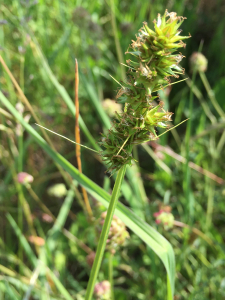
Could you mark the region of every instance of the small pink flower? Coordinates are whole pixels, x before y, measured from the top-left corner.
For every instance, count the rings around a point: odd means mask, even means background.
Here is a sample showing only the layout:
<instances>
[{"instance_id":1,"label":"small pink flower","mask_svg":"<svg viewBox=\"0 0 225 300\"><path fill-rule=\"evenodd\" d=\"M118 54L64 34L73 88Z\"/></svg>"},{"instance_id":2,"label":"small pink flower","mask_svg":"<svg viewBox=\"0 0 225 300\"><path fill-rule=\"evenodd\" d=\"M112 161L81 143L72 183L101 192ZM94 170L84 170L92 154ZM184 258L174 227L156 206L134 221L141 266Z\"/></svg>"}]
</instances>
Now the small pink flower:
<instances>
[{"instance_id":1,"label":"small pink flower","mask_svg":"<svg viewBox=\"0 0 225 300\"><path fill-rule=\"evenodd\" d=\"M94 295L95 295L97 299L108 299L106 300L110 299L110 282L106 280L105 280L101 282L100 282L95 285L94 291Z\"/></svg>"},{"instance_id":2,"label":"small pink flower","mask_svg":"<svg viewBox=\"0 0 225 300\"><path fill-rule=\"evenodd\" d=\"M53 218L49 215L45 213L43 213L42 216L42 220L47 223L52 223L53 222Z\"/></svg>"},{"instance_id":3,"label":"small pink flower","mask_svg":"<svg viewBox=\"0 0 225 300\"><path fill-rule=\"evenodd\" d=\"M153 214L153 216L157 218L157 217L163 213L164 211L162 208L160 211Z\"/></svg>"},{"instance_id":4,"label":"small pink flower","mask_svg":"<svg viewBox=\"0 0 225 300\"><path fill-rule=\"evenodd\" d=\"M29 183L32 183L34 179L33 176L25 172L21 172L17 174L17 179L19 183L25 185Z\"/></svg>"},{"instance_id":5,"label":"small pink flower","mask_svg":"<svg viewBox=\"0 0 225 300\"><path fill-rule=\"evenodd\" d=\"M156 224L158 224L162 223L165 229L169 229L173 227L174 220L174 216L173 215L170 211L172 209L168 209L168 207L165 207L165 209L160 209L159 212L154 213L153 215L156 219Z\"/></svg>"}]
</instances>

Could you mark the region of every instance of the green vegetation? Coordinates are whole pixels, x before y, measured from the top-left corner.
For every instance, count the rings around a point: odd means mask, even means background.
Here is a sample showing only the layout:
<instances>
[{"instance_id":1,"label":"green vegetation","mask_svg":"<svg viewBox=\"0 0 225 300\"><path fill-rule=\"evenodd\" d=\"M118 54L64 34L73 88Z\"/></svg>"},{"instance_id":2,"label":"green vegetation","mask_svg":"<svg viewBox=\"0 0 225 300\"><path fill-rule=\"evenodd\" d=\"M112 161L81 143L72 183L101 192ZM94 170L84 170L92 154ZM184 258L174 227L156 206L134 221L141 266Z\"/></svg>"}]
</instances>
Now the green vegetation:
<instances>
[{"instance_id":1,"label":"green vegetation","mask_svg":"<svg viewBox=\"0 0 225 300\"><path fill-rule=\"evenodd\" d=\"M31 1L4 0L0 5L0 222L0 299L85 299L90 274L103 223L102 217L109 204L114 184L116 188L114 196L115 202L119 198L115 213L119 220L111 214L112 224L102 261L97 261L100 268L97 278L93 299L129 299L222 300L225 296L225 230L224 177L225 109L224 94L225 90L224 55L224 7L222 1L183 0L179 1L69 1L47 0ZM79 95L81 144L99 152L100 131L106 136L115 116L113 111L121 109L117 104L104 99L115 99L128 70L126 59L136 59L124 54L145 20L152 30L158 13L164 15L165 9L187 18L181 26L184 36L192 35L182 53L185 57L180 64L186 69L186 76L172 79L171 83L188 78L182 82L174 84L157 91L166 111L173 112L171 126L175 126L186 119L190 120L163 135L157 140L133 147L132 167L128 165L123 183L124 167L114 176L104 172L108 169L97 153L81 147L82 174L78 171L76 153L74 144L35 125L37 123L71 140L75 140L75 112L74 97L75 57L79 64ZM148 114L147 118L153 134L161 135L165 129L152 126L152 116ZM81 186L87 191L91 210L87 209ZM159 103L154 98L154 107Z\"/></svg>"}]
</instances>

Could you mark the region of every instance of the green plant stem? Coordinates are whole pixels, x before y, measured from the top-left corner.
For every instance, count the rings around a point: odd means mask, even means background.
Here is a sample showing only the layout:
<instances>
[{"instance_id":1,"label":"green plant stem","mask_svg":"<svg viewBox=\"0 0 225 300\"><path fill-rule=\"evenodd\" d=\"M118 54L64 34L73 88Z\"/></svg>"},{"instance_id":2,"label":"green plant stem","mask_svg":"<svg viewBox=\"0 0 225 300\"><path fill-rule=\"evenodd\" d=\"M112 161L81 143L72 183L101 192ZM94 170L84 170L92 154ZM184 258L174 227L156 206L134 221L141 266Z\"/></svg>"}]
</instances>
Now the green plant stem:
<instances>
[{"instance_id":1,"label":"green plant stem","mask_svg":"<svg viewBox=\"0 0 225 300\"><path fill-rule=\"evenodd\" d=\"M212 90L205 74L205 73L200 71L199 74L206 90L210 99L211 102L216 110L220 116L220 117L224 119L225 118L225 114L223 110L218 103L215 97L213 90Z\"/></svg>"},{"instance_id":2,"label":"green plant stem","mask_svg":"<svg viewBox=\"0 0 225 300\"><path fill-rule=\"evenodd\" d=\"M18 137L18 173L22 172L23 170L23 129L19 122L17 126L21 126L21 133ZM18 225L21 231L22 233L23 231L23 209L21 197L19 197L18 206ZM19 242L18 249L18 255L20 260L23 261L23 249L21 244ZM22 274L22 270L20 265L19 268L19 273ZM22 190L22 186L20 189Z\"/></svg>"},{"instance_id":3,"label":"green plant stem","mask_svg":"<svg viewBox=\"0 0 225 300\"><path fill-rule=\"evenodd\" d=\"M19 125L19 122L17 126L21 126L21 129L17 130L19 131L18 140L18 173L22 172L23 170L23 155L24 151L23 138L23 129L20 123ZM22 233L23 231L23 211L22 202L20 201L18 201L18 224L21 231ZM25 60L23 55L21 55L20 60L20 85L22 90L24 91L24 62ZM18 248L18 255L21 261L23 261L23 249L21 243L19 243ZM22 274L21 264L19 267L19 273ZM21 189L23 189L22 186Z\"/></svg>"},{"instance_id":4,"label":"green plant stem","mask_svg":"<svg viewBox=\"0 0 225 300\"><path fill-rule=\"evenodd\" d=\"M205 101L201 92L196 85L194 85L191 79L189 79L185 81L190 88L192 87L192 90L195 95L199 101L205 113L210 120L212 124L215 124L217 122L216 118L211 111L209 107L207 102Z\"/></svg>"},{"instance_id":5,"label":"green plant stem","mask_svg":"<svg viewBox=\"0 0 225 300\"><path fill-rule=\"evenodd\" d=\"M23 171L23 151L24 153L23 146L23 129L19 122L18 124L17 122L17 126L21 126L21 130L20 128L18 131L22 130L19 133L19 135L17 140L18 142L18 160L17 167L18 173L19 173ZM21 231L22 233L23 231L23 209L22 202L23 204L22 198L23 197L19 196L18 207L18 225ZM23 261L23 249L21 244L19 242L18 249L18 256L21 261ZM22 274L22 270L20 265L19 268L19 273ZM21 189L21 193L23 192L22 189L23 190L22 186L19 188Z\"/></svg>"},{"instance_id":6,"label":"green plant stem","mask_svg":"<svg viewBox=\"0 0 225 300\"><path fill-rule=\"evenodd\" d=\"M111 300L114 300L114 290L113 275L113 257L114 257L112 253L110 253L109 260L109 279L111 291Z\"/></svg>"},{"instance_id":7,"label":"green plant stem","mask_svg":"<svg viewBox=\"0 0 225 300\"><path fill-rule=\"evenodd\" d=\"M55 219L55 217L47 207L44 203L43 205L43 203L36 193L35 193L30 184L27 184L26 187L28 191L31 196L38 204L41 209L46 213L52 217L55 222L56 217Z\"/></svg>"},{"instance_id":8,"label":"green plant stem","mask_svg":"<svg viewBox=\"0 0 225 300\"><path fill-rule=\"evenodd\" d=\"M24 196L23 190L21 185L14 179L14 181L17 191L20 204L20 206L22 210L23 211L26 218L27 223L29 228L30 234L31 234L36 237L37 236L36 231L34 227L32 216L31 212L30 207ZM37 254L39 254L39 248L36 244L35 246L35 249ZM14 177L15 179L15 175L14 173Z\"/></svg>"},{"instance_id":9,"label":"green plant stem","mask_svg":"<svg viewBox=\"0 0 225 300\"><path fill-rule=\"evenodd\" d=\"M111 16L111 20L113 33L116 47L116 50L119 62L122 63L124 61L123 56L123 55L119 40L117 27L116 23L115 12L115 5L114 0L110 0ZM120 64L121 70L122 79L125 80L126 78L125 68L122 64L121 66Z\"/></svg>"},{"instance_id":10,"label":"green plant stem","mask_svg":"<svg viewBox=\"0 0 225 300\"><path fill-rule=\"evenodd\" d=\"M220 154L220 153L222 150L225 143L225 130L224 130L222 135L221 136L221 137L218 143L216 150L218 157Z\"/></svg>"},{"instance_id":11,"label":"green plant stem","mask_svg":"<svg viewBox=\"0 0 225 300\"><path fill-rule=\"evenodd\" d=\"M85 300L91 300L92 298L93 293L95 284L102 260L110 228L112 220L118 200L121 184L123 180L125 173L126 169L126 165L124 165L118 172L115 183L107 212L107 214L102 230L97 248L96 254L93 266L91 272L87 288L86 297L85 295Z\"/></svg>"},{"instance_id":12,"label":"green plant stem","mask_svg":"<svg viewBox=\"0 0 225 300\"><path fill-rule=\"evenodd\" d=\"M186 199L186 204L188 207L188 218L190 221L193 220L194 215L194 205L193 201L191 201L190 193L191 183L191 177L189 165L189 149L191 134L192 124L192 120L191 117L187 125L186 135L185 144L186 156L185 175L184 187ZM193 109L193 89L196 76L196 71L193 72L192 83L190 89L191 89L190 93L189 112L189 116L192 117Z\"/></svg>"},{"instance_id":13,"label":"green plant stem","mask_svg":"<svg viewBox=\"0 0 225 300\"><path fill-rule=\"evenodd\" d=\"M167 174L171 175L172 173L171 169L160 159L157 156L151 148L151 147L148 146L147 143L143 144L142 146L145 150L152 158Z\"/></svg>"},{"instance_id":14,"label":"green plant stem","mask_svg":"<svg viewBox=\"0 0 225 300\"><path fill-rule=\"evenodd\" d=\"M208 231L212 223L212 218L214 203L214 192L215 194L214 182L211 181L208 188L208 195L207 208L206 221L205 228L206 232Z\"/></svg>"}]
</instances>

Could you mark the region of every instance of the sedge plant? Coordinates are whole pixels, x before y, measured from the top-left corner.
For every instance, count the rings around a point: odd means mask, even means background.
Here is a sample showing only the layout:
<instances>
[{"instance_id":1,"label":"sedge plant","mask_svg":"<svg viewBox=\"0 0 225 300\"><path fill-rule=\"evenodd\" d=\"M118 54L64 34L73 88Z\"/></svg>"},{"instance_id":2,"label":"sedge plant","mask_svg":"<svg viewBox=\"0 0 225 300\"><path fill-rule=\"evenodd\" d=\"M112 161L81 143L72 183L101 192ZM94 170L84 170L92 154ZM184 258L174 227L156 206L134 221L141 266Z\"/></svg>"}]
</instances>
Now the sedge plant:
<instances>
[{"instance_id":1,"label":"sedge plant","mask_svg":"<svg viewBox=\"0 0 225 300\"><path fill-rule=\"evenodd\" d=\"M112 220L119 196L121 184L125 174L127 165L131 165L134 160L132 154L133 145L138 145L158 138L156 127L167 128L168 123L171 119L172 113L164 110L162 102L156 103L157 99L157 95L152 94L171 84L171 77L177 78L185 71L178 65L184 56L180 53L174 53L180 48L186 47L182 40L189 38L189 36L180 36L181 30L179 29L185 18L177 16L175 12L168 13L167 9L162 17L159 13L157 20L154 20L154 30L150 29L145 21L142 28L140 29L135 41L132 41L130 48L126 53L133 57L125 62L128 69L126 76L126 80L120 83L121 87L117 94L117 101L124 105L124 112L116 114L116 119L111 128L102 138L99 144L103 149L101 153L103 159L109 167L107 171L113 174L118 172L99 241L94 262L89 279L85 300L92 299L95 284L98 274L103 256Z\"/></svg>"}]
</instances>

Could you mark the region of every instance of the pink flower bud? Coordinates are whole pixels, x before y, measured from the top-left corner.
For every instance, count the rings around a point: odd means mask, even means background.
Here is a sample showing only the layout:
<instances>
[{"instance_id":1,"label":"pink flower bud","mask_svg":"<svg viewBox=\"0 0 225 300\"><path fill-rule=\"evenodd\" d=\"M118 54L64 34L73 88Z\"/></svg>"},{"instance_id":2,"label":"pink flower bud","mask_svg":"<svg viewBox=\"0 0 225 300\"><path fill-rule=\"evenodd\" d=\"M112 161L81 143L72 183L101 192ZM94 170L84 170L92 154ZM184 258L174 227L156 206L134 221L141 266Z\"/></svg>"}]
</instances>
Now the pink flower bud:
<instances>
[{"instance_id":1,"label":"pink flower bud","mask_svg":"<svg viewBox=\"0 0 225 300\"><path fill-rule=\"evenodd\" d=\"M53 218L49 215L45 213L43 213L42 216L42 220L47 223L52 223L53 222Z\"/></svg>"},{"instance_id":2,"label":"pink flower bud","mask_svg":"<svg viewBox=\"0 0 225 300\"><path fill-rule=\"evenodd\" d=\"M153 215L156 219L156 224L162 224L166 230L172 228L173 226L174 221L174 217L172 213L170 212L171 208L167 206L166 208L160 209L160 211L153 214Z\"/></svg>"},{"instance_id":3,"label":"pink flower bud","mask_svg":"<svg viewBox=\"0 0 225 300\"><path fill-rule=\"evenodd\" d=\"M110 299L110 282L106 280L103 281L96 284L94 290L94 294L97 299Z\"/></svg>"},{"instance_id":4,"label":"pink flower bud","mask_svg":"<svg viewBox=\"0 0 225 300\"><path fill-rule=\"evenodd\" d=\"M17 179L19 183L25 185L29 183L32 183L34 178L33 177L33 176L25 172L21 172L17 174Z\"/></svg>"}]
</instances>

